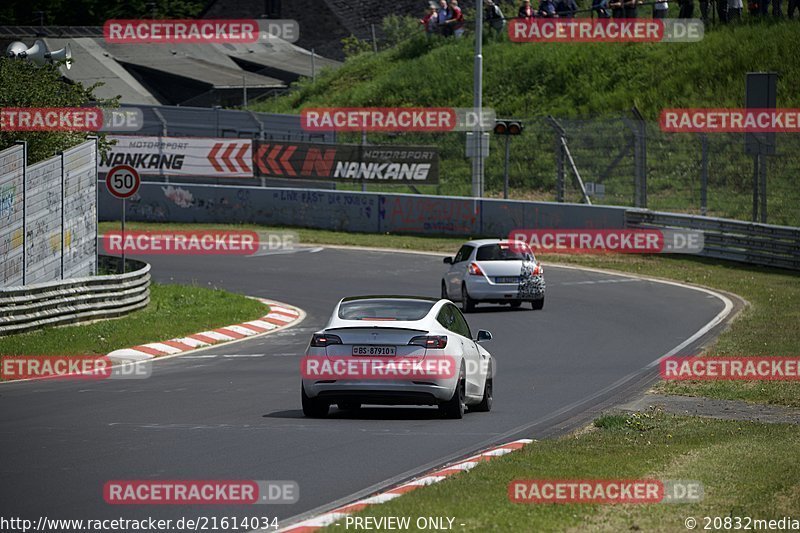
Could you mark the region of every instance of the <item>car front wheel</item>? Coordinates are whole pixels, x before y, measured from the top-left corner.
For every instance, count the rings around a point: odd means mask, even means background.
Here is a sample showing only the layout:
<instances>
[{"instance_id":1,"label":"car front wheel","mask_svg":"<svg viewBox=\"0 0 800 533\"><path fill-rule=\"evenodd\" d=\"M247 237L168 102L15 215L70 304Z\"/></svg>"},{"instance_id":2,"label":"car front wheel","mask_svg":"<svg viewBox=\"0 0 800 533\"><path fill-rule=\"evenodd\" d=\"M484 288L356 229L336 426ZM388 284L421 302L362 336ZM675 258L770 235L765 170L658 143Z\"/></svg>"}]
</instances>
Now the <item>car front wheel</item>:
<instances>
[{"instance_id":1,"label":"car front wheel","mask_svg":"<svg viewBox=\"0 0 800 533\"><path fill-rule=\"evenodd\" d=\"M463 369L461 375L452 397L444 403L440 405L440 409L444 414L446 418L455 419L462 419L466 408L465 383L465 379Z\"/></svg>"},{"instance_id":2,"label":"car front wheel","mask_svg":"<svg viewBox=\"0 0 800 533\"><path fill-rule=\"evenodd\" d=\"M491 410L493 399L493 386L492 369L490 364L487 374L483 397L480 403L474 407L470 407L470 411L481 412L488 412Z\"/></svg>"}]
</instances>

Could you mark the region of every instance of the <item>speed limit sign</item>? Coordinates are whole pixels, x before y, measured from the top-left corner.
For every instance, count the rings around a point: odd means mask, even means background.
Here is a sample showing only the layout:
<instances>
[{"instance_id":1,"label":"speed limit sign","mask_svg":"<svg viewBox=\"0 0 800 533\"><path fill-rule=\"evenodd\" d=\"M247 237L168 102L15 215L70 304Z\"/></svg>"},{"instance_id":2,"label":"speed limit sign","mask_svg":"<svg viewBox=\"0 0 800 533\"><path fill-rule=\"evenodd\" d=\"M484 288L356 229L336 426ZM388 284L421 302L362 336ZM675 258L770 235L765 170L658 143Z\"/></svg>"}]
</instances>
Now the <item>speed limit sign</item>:
<instances>
[{"instance_id":1,"label":"speed limit sign","mask_svg":"<svg viewBox=\"0 0 800 533\"><path fill-rule=\"evenodd\" d=\"M106 176L106 184L108 189L111 194L118 198L124 199L132 196L138 191L141 181L138 172L132 167L128 165L118 165L110 169Z\"/></svg>"}]
</instances>

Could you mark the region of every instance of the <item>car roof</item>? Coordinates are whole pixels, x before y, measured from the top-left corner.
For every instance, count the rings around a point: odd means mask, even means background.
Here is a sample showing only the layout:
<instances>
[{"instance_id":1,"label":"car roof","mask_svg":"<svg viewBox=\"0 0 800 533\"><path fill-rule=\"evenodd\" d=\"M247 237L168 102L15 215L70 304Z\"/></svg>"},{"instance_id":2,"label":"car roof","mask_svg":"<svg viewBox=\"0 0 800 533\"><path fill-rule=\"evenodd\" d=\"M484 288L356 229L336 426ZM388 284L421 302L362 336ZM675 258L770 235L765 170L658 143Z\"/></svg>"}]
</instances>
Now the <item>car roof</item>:
<instances>
[{"instance_id":1,"label":"car roof","mask_svg":"<svg viewBox=\"0 0 800 533\"><path fill-rule=\"evenodd\" d=\"M508 239L477 239L475 240L471 240L464 243L464 245L468 245L476 247L489 244L509 243L514 242Z\"/></svg>"},{"instance_id":2,"label":"car roof","mask_svg":"<svg viewBox=\"0 0 800 533\"><path fill-rule=\"evenodd\" d=\"M341 300L342 303L352 301L374 299L403 299L425 301L438 302L440 298L436 298L421 296L397 295L366 295L362 296L352 296L346 297Z\"/></svg>"}]
</instances>

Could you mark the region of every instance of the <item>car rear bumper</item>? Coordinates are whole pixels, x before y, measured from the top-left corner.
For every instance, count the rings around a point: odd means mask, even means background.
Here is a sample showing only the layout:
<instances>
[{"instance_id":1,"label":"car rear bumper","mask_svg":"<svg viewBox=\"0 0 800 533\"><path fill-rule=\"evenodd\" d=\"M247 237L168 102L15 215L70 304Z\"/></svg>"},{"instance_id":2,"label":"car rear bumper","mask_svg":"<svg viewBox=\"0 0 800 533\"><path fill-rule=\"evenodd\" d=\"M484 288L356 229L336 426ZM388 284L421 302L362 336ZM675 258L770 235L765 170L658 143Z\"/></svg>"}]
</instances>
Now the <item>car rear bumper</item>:
<instances>
[{"instance_id":1,"label":"car rear bumper","mask_svg":"<svg viewBox=\"0 0 800 533\"><path fill-rule=\"evenodd\" d=\"M417 381L319 381L303 379L303 387L308 397L324 399L333 403L341 401L355 401L366 404L393 405L436 405L448 400L452 397L457 381L455 377L447 380Z\"/></svg>"},{"instance_id":2,"label":"car rear bumper","mask_svg":"<svg viewBox=\"0 0 800 533\"><path fill-rule=\"evenodd\" d=\"M538 300L543 298L545 293L545 284L543 276L534 276L526 280L525 283L495 283L482 276L468 276L466 282L467 291L470 298L476 300L490 302L497 302L521 300L526 301Z\"/></svg>"}]
</instances>

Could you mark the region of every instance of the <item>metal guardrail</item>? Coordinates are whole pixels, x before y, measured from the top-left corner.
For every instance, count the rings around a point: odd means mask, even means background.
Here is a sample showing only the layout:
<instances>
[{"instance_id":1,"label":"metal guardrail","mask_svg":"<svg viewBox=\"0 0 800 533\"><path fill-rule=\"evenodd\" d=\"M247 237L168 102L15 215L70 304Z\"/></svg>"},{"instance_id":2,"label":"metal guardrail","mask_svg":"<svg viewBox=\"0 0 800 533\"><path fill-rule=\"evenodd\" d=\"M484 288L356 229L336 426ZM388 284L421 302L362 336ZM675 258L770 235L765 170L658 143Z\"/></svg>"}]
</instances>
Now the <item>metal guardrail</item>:
<instances>
[{"instance_id":1,"label":"metal guardrail","mask_svg":"<svg viewBox=\"0 0 800 533\"><path fill-rule=\"evenodd\" d=\"M124 274L103 275L0 289L0 336L18 333L44 327L122 316L146 306L150 299L150 265L141 261L127 260L125 268L131 270ZM122 266L120 257L100 256L100 271L120 271Z\"/></svg>"},{"instance_id":2,"label":"metal guardrail","mask_svg":"<svg viewBox=\"0 0 800 533\"><path fill-rule=\"evenodd\" d=\"M693 229L703 231L705 238L702 256L795 270L800 270L800 227L777 226L718 218L648 211L644 210L628 210L625 217L627 226L640 227Z\"/></svg>"}]
</instances>

